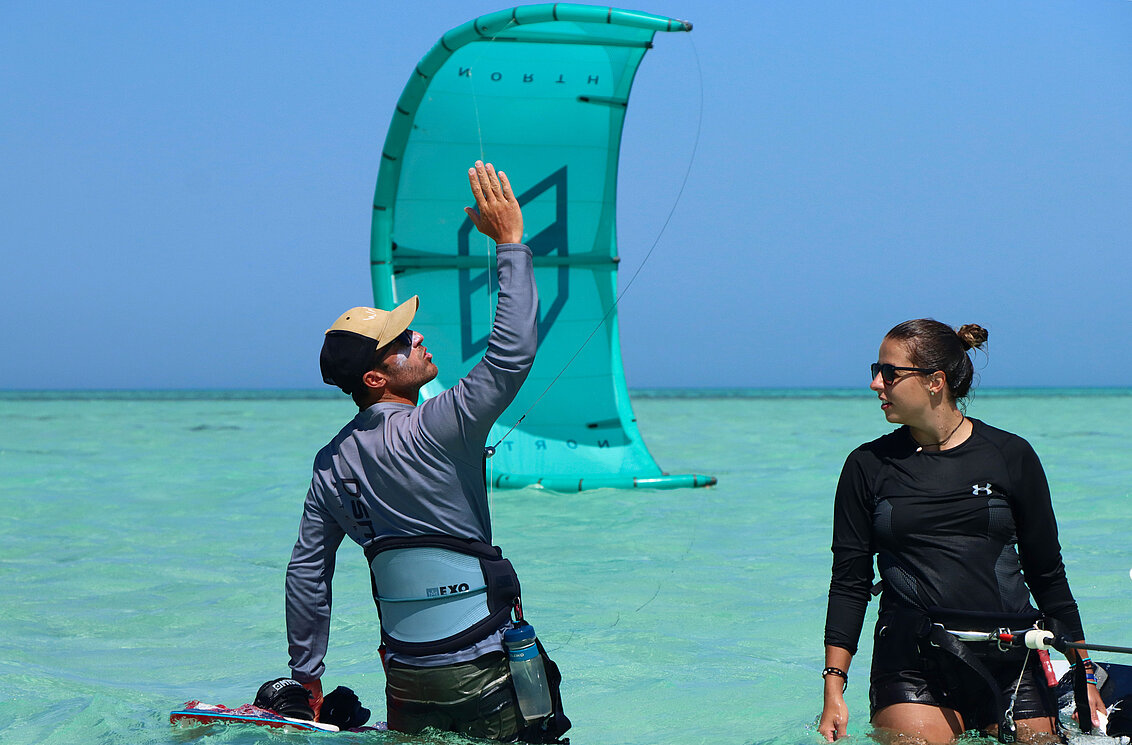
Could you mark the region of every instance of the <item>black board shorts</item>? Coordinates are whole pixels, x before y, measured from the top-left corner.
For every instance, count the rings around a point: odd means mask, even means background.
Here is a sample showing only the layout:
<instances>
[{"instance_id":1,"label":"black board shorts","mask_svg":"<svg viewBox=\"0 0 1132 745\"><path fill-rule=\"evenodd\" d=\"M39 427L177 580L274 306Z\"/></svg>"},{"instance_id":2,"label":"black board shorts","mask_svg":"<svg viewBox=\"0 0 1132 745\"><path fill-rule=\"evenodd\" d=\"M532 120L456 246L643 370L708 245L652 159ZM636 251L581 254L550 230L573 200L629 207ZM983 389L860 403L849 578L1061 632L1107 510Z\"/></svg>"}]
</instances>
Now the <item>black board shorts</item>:
<instances>
[{"instance_id":1,"label":"black board shorts","mask_svg":"<svg viewBox=\"0 0 1132 745\"><path fill-rule=\"evenodd\" d=\"M966 729L982 729L1000 722L1003 712L996 711L995 700L983 679L953 656L931 645L926 639L917 638L913 630L894 624L886 625L882 618L875 631L870 684L870 713L873 718L883 708L900 703L916 703L951 709L960 713ZM1014 648L1002 652L994 642L964 642L997 682L1002 701L1008 705L1018 685L1013 714L1014 721L1036 718L1057 718L1056 695L1048 688L1037 652Z\"/></svg>"},{"instance_id":2,"label":"black board shorts","mask_svg":"<svg viewBox=\"0 0 1132 745\"><path fill-rule=\"evenodd\" d=\"M519 714L506 656L499 651L468 662L438 667L417 667L396 663L386 665L387 684L386 689L388 726L392 730L415 734L427 728L456 732L473 737L498 740L512 740L526 724Z\"/></svg>"}]
</instances>

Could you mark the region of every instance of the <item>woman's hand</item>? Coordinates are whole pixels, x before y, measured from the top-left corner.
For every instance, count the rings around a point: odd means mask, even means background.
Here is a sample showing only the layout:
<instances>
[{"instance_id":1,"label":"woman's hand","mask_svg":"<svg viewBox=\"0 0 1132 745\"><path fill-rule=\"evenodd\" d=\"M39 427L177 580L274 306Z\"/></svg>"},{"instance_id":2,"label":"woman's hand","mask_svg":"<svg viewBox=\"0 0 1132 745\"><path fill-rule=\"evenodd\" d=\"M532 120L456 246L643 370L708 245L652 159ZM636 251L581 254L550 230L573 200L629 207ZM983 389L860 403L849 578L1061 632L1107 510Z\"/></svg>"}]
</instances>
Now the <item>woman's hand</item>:
<instances>
[{"instance_id":1,"label":"woman's hand","mask_svg":"<svg viewBox=\"0 0 1132 745\"><path fill-rule=\"evenodd\" d=\"M1099 729L1107 720L1107 707L1104 703L1092 674L1088 676L1093 682L1086 685L1091 720L1093 727ZM1070 654L1066 655L1071 664L1075 663L1084 665L1086 673L1095 673L1096 667L1088 658L1088 651L1082 647L1078 647L1075 652L1076 660ZM1080 723L1082 714L1079 710L1073 713L1073 718ZM1077 640L1077 644L1084 645L1084 640Z\"/></svg>"},{"instance_id":2,"label":"woman's hand","mask_svg":"<svg viewBox=\"0 0 1132 745\"><path fill-rule=\"evenodd\" d=\"M1092 721L1094 728L1100 728L1102 723L1107 721L1107 708L1102 699L1097 685L1087 685Z\"/></svg>"},{"instance_id":3,"label":"woman's hand","mask_svg":"<svg viewBox=\"0 0 1132 745\"><path fill-rule=\"evenodd\" d=\"M828 675L825 689L823 710L819 722L819 731L829 743L847 735L848 711L841 688L841 679Z\"/></svg>"}]
</instances>

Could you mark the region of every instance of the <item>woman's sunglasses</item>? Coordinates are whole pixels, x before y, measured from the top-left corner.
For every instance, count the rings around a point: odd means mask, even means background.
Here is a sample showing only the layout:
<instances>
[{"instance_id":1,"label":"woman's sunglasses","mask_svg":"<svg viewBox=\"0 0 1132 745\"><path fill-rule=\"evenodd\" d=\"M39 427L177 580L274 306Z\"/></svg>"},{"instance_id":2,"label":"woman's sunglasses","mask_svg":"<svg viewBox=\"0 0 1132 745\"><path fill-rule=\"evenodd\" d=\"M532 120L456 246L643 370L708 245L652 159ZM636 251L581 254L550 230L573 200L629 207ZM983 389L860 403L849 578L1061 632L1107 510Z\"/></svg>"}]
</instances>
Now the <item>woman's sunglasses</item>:
<instances>
[{"instance_id":1,"label":"woman's sunglasses","mask_svg":"<svg viewBox=\"0 0 1132 745\"><path fill-rule=\"evenodd\" d=\"M875 379L879 372L883 382L887 385L894 383L897 378L897 371L905 371L928 374L935 372L935 370L925 368L896 366L886 363L872 363L870 367L871 373L871 378Z\"/></svg>"}]
</instances>

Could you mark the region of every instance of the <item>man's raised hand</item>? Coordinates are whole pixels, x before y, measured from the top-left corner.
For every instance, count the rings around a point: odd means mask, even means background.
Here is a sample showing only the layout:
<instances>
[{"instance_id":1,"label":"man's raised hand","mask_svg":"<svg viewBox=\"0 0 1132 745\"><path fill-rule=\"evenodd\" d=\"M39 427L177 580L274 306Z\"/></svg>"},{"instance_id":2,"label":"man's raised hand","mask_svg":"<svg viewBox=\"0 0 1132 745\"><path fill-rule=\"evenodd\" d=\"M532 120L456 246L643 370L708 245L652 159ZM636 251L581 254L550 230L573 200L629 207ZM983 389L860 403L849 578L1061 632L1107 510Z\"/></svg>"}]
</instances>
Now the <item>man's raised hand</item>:
<instances>
[{"instance_id":1,"label":"man's raised hand","mask_svg":"<svg viewBox=\"0 0 1132 745\"><path fill-rule=\"evenodd\" d=\"M505 173L501 171L497 174L492 163L485 164L481 161L476 161L475 165L468 173L471 189L476 202L476 208L466 207L465 211L479 232L494 240L498 244L522 242L523 230L523 220L520 207Z\"/></svg>"}]
</instances>

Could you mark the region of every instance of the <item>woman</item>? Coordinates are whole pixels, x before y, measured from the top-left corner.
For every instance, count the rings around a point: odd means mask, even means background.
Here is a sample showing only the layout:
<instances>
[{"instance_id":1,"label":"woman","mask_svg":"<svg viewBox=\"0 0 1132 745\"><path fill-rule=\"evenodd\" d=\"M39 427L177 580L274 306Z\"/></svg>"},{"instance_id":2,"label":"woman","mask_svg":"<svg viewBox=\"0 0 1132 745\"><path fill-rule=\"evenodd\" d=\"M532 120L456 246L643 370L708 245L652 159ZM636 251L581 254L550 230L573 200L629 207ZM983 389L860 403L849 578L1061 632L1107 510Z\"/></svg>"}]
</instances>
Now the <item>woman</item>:
<instances>
[{"instance_id":1,"label":"woman","mask_svg":"<svg viewBox=\"0 0 1132 745\"><path fill-rule=\"evenodd\" d=\"M902 427L853 451L847 459L836 490L833 545L834 557L825 632L824 706L818 728L829 742L846 734L848 714L843 695L873 582L873 555L877 556L882 588L870 679L871 721L879 735L907 735L929 743L946 743L968 729L979 729L1008 742L1016 723L1018 740L1050 743L1058 738L1056 701L1048 688L1037 653L1018 648L1002 650L993 642L961 642L944 630L1025 629L1041 618L1044 627L1083 641L1082 623L1065 575L1048 486L1037 455L1024 439L965 416L965 402L974 376L969 350L983 347L988 332L974 324L955 330L934 320L918 319L897 325L883 339L870 388L878 394L886 420ZM1088 690L1094 723L1104 706L1094 684Z\"/></svg>"}]
</instances>

